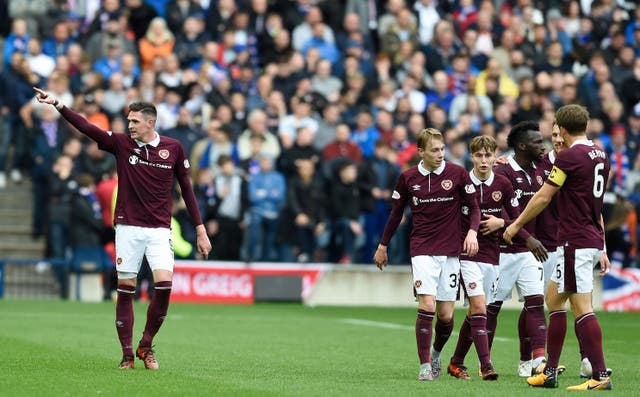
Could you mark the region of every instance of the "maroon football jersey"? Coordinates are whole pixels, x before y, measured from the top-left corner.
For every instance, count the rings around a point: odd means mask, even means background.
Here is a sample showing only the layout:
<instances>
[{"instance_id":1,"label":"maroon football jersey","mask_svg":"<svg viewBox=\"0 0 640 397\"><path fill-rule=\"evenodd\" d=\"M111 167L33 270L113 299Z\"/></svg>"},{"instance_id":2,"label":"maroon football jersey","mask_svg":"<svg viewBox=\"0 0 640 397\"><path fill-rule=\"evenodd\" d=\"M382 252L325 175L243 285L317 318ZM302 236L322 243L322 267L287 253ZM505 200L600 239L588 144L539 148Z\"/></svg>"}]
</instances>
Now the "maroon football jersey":
<instances>
[{"instance_id":1,"label":"maroon football jersey","mask_svg":"<svg viewBox=\"0 0 640 397\"><path fill-rule=\"evenodd\" d=\"M604 243L604 237L600 221L604 195L609 177L610 165L606 152L592 142L587 140L576 141L570 148L564 150L559 153L547 182L552 185L561 187L557 197L559 212L558 243L564 245L570 244L575 248L592 248L603 249Z\"/></svg>"},{"instance_id":2,"label":"maroon football jersey","mask_svg":"<svg viewBox=\"0 0 640 397\"><path fill-rule=\"evenodd\" d=\"M505 177L492 172L488 180L482 181L475 176L472 170L469 175L476 188L476 195L481 214L486 214L495 216L499 218L507 218L513 220L520 214L518 200L510 181ZM492 264L497 266L499 264L500 244L500 232L488 235L478 234L479 251L476 256L470 257L464 252L460 254L460 259L468 260ZM468 230L470 221L468 216L463 216L463 230ZM506 214L502 213L506 210Z\"/></svg>"},{"instance_id":3,"label":"maroon football jersey","mask_svg":"<svg viewBox=\"0 0 640 397\"><path fill-rule=\"evenodd\" d=\"M555 251L557 247L558 217L557 199L554 197L547 207L536 217L536 222L535 237L550 251ZM544 173L544 180L546 180L550 173L556 158L556 152L552 151L546 153L540 161L536 163L537 168Z\"/></svg>"},{"instance_id":4,"label":"maroon football jersey","mask_svg":"<svg viewBox=\"0 0 640 397\"><path fill-rule=\"evenodd\" d=\"M509 157L508 164L501 164L496 167L495 173L505 176L510 182L514 190L519 203L519 211L522 212L530 200L544 183L543 174L533 163L531 169L527 170L522 169L513 157ZM528 251L525 240L517 236L512 240L513 244L509 245L505 242L501 240L501 252L506 253L516 253ZM535 235L536 219L533 220L524 225L524 229L529 233Z\"/></svg>"},{"instance_id":5,"label":"maroon football jersey","mask_svg":"<svg viewBox=\"0 0 640 397\"><path fill-rule=\"evenodd\" d=\"M422 163L405 171L399 177L392 196L393 206L391 213L380 242L384 245L388 244L400 221L405 207L408 203L412 212L412 228L410 240L410 256L426 255L437 256L458 256L462 249L462 241L468 229L462 230L462 204L467 202L471 219L470 224L474 231L478 229L480 215L475 195L475 188L469 177L468 172L462 167L450 162L445 162L437 169L431 172L422 167Z\"/></svg>"},{"instance_id":6,"label":"maroon football jersey","mask_svg":"<svg viewBox=\"0 0 640 397\"><path fill-rule=\"evenodd\" d=\"M98 143L100 149L113 153L117 161L118 185L116 206L114 216L114 224L122 224L145 227L171 227L172 190L174 177L177 177L185 203L195 225L203 224L189 178L189 164L182 145L175 139L158 135L154 141L146 144L135 140L126 134L105 131L90 123L80 115L65 107L61 112L64 118L80 131Z\"/></svg>"}]
</instances>

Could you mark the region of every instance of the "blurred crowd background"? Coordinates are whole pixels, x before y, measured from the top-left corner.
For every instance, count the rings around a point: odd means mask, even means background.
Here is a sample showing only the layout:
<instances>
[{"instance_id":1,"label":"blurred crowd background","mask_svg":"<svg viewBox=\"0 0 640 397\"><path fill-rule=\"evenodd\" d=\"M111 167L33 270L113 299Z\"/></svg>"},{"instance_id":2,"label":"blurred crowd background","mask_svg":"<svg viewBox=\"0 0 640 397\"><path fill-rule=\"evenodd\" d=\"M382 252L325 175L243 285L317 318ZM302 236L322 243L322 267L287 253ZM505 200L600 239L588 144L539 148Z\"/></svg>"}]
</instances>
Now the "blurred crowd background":
<instances>
[{"instance_id":1,"label":"blurred crowd background","mask_svg":"<svg viewBox=\"0 0 640 397\"><path fill-rule=\"evenodd\" d=\"M43 257L69 258L95 246L106 250L105 260L113 259L112 205L117 183L113 157L61 120L55 108L34 102L32 86L40 86L105 130L127 133L126 105L137 100L152 101L158 109L157 132L180 140L189 154L194 188L214 250L209 259L243 261L370 263L388 215L391 192L400 171L418 162L415 134L425 127L441 129L447 144L446 160L471 168L466 144L479 133L496 137L501 155L509 153L506 137L511 126L522 120L538 121L543 135L549 139L555 110L566 103L583 103L592 115L588 134L610 153L612 174L605 214L609 252L623 266L637 265L637 217L640 203L640 10L633 1L605 0L161 0L0 0L2 55L0 81L1 128L0 133L0 190L31 179L34 197L33 237L48 240ZM173 239L177 258L195 258L195 231L177 192L173 210ZM408 239L411 224L408 213L389 247L390 264L409 264Z\"/></svg>"}]
</instances>

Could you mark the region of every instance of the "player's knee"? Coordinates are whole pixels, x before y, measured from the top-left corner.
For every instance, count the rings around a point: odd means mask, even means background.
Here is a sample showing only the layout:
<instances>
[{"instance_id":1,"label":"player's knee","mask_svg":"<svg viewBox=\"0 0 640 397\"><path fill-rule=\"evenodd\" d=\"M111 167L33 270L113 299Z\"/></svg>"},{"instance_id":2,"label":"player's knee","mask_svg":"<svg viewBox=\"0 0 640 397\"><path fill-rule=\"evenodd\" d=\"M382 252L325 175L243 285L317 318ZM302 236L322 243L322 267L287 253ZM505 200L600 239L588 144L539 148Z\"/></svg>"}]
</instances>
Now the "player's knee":
<instances>
[{"instance_id":1,"label":"player's knee","mask_svg":"<svg viewBox=\"0 0 640 397\"><path fill-rule=\"evenodd\" d=\"M136 286L137 278L137 274L132 272L118 272L118 284L121 285Z\"/></svg>"},{"instance_id":2,"label":"player's knee","mask_svg":"<svg viewBox=\"0 0 640 397\"><path fill-rule=\"evenodd\" d=\"M542 295L535 295L531 296L525 297L525 308L528 310L543 310L544 308L544 296Z\"/></svg>"},{"instance_id":3,"label":"player's knee","mask_svg":"<svg viewBox=\"0 0 640 397\"><path fill-rule=\"evenodd\" d=\"M484 296L477 296L470 299L469 315L470 314L471 315L486 314L486 306Z\"/></svg>"}]
</instances>

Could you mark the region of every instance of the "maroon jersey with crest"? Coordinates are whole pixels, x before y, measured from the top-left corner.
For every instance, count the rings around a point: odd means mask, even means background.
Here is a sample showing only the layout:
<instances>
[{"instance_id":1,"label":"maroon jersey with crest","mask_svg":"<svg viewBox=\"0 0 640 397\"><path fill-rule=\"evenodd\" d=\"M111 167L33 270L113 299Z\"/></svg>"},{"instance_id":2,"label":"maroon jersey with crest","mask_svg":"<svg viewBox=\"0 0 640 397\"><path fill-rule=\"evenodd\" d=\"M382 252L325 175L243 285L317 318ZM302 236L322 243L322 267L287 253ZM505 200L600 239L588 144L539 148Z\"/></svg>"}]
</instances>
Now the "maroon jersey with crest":
<instances>
[{"instance_id":1,"label":"maroon jersey with crest","mask_svg":"<svg viewBox=\"0 0 640 397\"><path fill-rule=\"evenodd\" d=\"M469 177L468 172L462 167L450 162L445 162L432 173L423 167L421 163L403 172L397 182L392 197L393 207L380 242L383 246L388 244L400 221L405 207L408 203L412 212L412 228L410 240L410 253L412 257L421 255L440 256L458 256L462 250L463 231L465 234L468 229L462 230L462 203L467 203L470 219L470 228L478 230L480 216L475 194L475 188Z\"/></svg>"},{"instance_id":2,"label":"maroon jersey with crest","mask_svg":"<svg viewBox=\"0 0 640 397\"><path fill-rule=\"evenodd\" d=\"M610 168L609 160L605 152L591 141L585 140L576 141L570 148L564 150L559 153L547 182L552 185L561 187L557 197L559 212L558 243L564 245L570 245L574 248L592 248L603 249L604 243L604 237L602 227L600 222L604 193L606 189Z\"/></svg>"},{"instance_id":3,"label":"maroon jersey with crest","mask_svg":"<svg viewBox=\"0 0 640 397\"><path fill-rule=\"evenodd\" d=\"M495 216L499 218L515 220L520 213L518 200L510 181L505 177L492 172L488 180L482 181L475 176L472 170L469 175L476 188L476 196L481 214L486 214ZM476 256L470 257L464 252L460 254L460 259L486 263L494 265L499 265L500 241L499 233L493 233L489 235L478 234L479 250ZM468 230L470 222L469 216L463 216L463 230Z\"/></svg>"},{"instance_id":4,"label":"maroon jersey with crest","mask_svg":"<svg viewBox=\"0 0 640 397\"><path fill-rule=\"evenodd\" d=\"M536 223L535 236L545 247L548 251L555 251L557 247L558 217L557 199L554 197L547 207L536 217ZM556 158L556 154L554 151L550 151L543 156L543 157L536 165L544 175L544 180L546 180L550 173Z\"/></svg>"},{"instance_id":5,"label":"maroon jersey with crest","mask_svg":"<svg viewBox=\"0 0 640 397\"><path fill-rule=\"evenodd\" d=\"M501 164L496 167L495 173L505 176L510 182L514 190L519 203L519 211L522 212L530 200L540 188L544 182L543 172L533 164L531 169L527 170L522 169L513 157L509 157L507 164ZM524 239L518 235L513 238L513 244L509 245L505 242L501 240L500 247L502 253L516 253L529 251L528 250ZM536 218L524 225L524 229L530 234L535 235L536 225Z\"/></svg>"},{"instance_id":6,"label":"maroon jersey with crest","mask_svg":"<svg viewBox=\"0 0 640 397\"><path fill-rule=\"evenodd\" d=\"M90 123L84 118L65 106L61 111L63 117L81 132L97 142L100 149L113 153L117 159L118 189L114 220L114 224L121 224L145 227L170 227L172 202L171 196L174 177L177 177L185 203L195 225L200 225L202 222L189 177L189 164L182 145L175 139L158 135L154 141L146 144L133 139L129 135L105 131Z\"/></svg>"}]
</instances>

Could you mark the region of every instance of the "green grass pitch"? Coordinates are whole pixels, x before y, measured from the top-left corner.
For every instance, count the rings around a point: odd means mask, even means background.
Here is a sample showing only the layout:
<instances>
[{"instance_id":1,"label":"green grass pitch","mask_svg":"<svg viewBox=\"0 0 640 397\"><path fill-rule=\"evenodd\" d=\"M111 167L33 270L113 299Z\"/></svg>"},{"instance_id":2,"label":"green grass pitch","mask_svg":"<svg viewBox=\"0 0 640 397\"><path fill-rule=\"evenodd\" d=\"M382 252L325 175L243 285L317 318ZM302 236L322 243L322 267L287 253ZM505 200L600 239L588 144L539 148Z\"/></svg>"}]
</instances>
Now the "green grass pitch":
<instances>
[{"instance_id":1,"label":"green grass pitch","mask_svg":"<svg viewBox=\"0 0 640 397\"><path fill-rule=\"evenodd\" d=\"M135 371L121 371L117 369L121 355L114 324L114 304L0 300L0 396L334 396L489 396L566 395L565 386L579 383L579 356L571 320L561 361L568 369L560 378L560 389L552 390L530 388L516 374L518 358L517 323L518 312L505 310L501 313L492 358L500 378L498 382L483 382L477 375L477 357L473 348L466 360L472 381L461 381L446 375L434 382L417 382L418 364L414 335L415 309L308 307L295 304L259 304L248 306L171 305L167 320L155 340L160 371L146 371L141 361L137 360ZM639 395L635 381L639 379L640 315L636 313L598 313L604 336L605 356L609 367L613 368L613 395L628 396ZM144 325L146 304L136 304L135 344L139 340ZM447 363L455 347L457 331L446 345L443 354ZM457 310L455 330L459 329L464 313Z\"/></svg>"}]
</instances>

